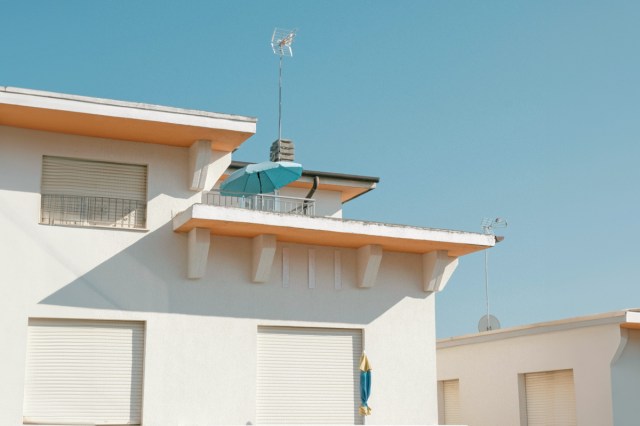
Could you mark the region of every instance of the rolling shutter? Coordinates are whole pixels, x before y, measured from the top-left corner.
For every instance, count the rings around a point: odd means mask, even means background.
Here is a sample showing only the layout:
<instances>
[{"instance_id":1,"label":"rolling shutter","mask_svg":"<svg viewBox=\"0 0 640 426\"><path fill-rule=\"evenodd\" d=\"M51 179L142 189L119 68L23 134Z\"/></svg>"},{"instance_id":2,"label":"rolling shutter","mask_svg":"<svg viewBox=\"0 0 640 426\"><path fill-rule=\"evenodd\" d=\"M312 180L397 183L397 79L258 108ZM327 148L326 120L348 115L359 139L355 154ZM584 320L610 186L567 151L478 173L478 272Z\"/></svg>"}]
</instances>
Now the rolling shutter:
<instances>
[{"instance_id":1,"label":"rolling shutter","mask_svg":"<svg viewBox=\"0 0 640 426\"><path fill-rule=\"evenodd\" d=\"M41 187L42 195L42 222L50 224L68 224L143 228L145 226L146 212L147 166L48 156L43 156L43 162Z\"/></svg>"},{"instance_id":2,"label":"rolling shutter","mask_svg":"<svg viewBox=\"0 0 640 426\"><path fill-rule=\"evenodd\" d=\"M43 161L42 188L42 194L73 195L118 198L146 202L146 182L147 167L143 165L113 163L60 157L44 156Z\"/></svg>"},{"instance_id":3,"label":"rolling shutter","mask_svg":"<svg viewBox=\"0 0 640 426\"><path fill-rule=\"evenodd\" d=\"M527 419L527 426L560 425L567 426L576 425L576 412L573 373L572 370L551 371L524 374L525 384Z\"/></svg>"},{"instance_id":4,"label":"rolling shutter","mask_svg":"<svg viewBox=\"0 0 640 426\"><path fill-rule=\"evenodd\" d=\"M361 330L341 329L276 327L259 327L258 336L257 420L259 424L362 424L362 417L358 414L359 400L359 375L358 364L362 349L362 339Z\"/></svg>"},{"instance_id":5,"label":"rolling shutter","mask_svg":"<svg viewBox=\"0 0 640 426\"><path fill-rule=\"evenodd\" d=\"M447 380L441 382L442 386L442 398L443 396L442 407L443 416L442 423L448 425L455 425L462 424L460 413L459 381L460 380Z\"/></svg>"},{"instance_id":6,"label":"rolling shutter","mask_svg":"<svg viewBox=\"0 0 640 426\"><path fill-rule=\"evenodd\" d=\"M24 422L32 424L140 424L141 418L144 342L144 327L142 323L132 322L42 319L33 319L29 321L24 404Z\"/></svg>"}]
</instances>

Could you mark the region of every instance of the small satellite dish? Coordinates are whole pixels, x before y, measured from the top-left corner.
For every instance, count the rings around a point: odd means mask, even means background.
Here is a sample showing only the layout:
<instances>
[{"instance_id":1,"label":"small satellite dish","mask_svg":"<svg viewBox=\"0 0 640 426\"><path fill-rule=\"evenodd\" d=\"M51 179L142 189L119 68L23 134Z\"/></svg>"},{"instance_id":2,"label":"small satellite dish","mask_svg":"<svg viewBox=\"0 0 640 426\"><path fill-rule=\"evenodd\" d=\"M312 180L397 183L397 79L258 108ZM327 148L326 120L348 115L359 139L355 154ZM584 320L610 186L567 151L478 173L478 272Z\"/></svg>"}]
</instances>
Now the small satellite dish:
<instances>
[{"instance_id":1,"label":"small satellite dish","mask_svg":"<svg viewBox=\"0 0 640 426\"><path fill-rule=\"evenodd\" d=\"M482 332L500 329L500 322L495 316L491 315L483 315L480 319L478 323L478 332Z\"/></svg>"}]
</instances>

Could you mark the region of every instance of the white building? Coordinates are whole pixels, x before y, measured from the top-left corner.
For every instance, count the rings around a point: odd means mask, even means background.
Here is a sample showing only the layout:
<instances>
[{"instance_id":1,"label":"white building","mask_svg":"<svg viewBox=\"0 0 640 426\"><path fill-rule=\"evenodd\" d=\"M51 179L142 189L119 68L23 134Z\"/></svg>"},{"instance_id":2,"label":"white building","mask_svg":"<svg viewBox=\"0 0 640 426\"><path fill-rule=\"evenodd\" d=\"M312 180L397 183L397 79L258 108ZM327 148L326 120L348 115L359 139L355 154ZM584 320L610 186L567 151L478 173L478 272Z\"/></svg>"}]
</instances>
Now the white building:
<instances>
[{"instance_id":1,"label":"white building","mask_svg":"<svg viewBox=\"0 0 640 426\"><path fill-rule=\"evenodd\" d=\"M439 340L437 346L440 422L444 424L467 424L471 426L534 426L538 425L623 426L635 426L639 424L637 391L640 380L640 310L626 310L617 312L503 329Z\"/></svg>"},{"instance_id":2,"label":"white building","mask_svg":"<svg viewBox=\"0 0 640 426\"><path fill-rule=\"evenodd\" d=\"M0 258L2 262L0 289L0 336L3 342L0 369L0 424L110 424L187 425L279 423L360 423L357 362L365 348L374 368L369 424L437 424L434 293L443 288L462 255L494 246L493 236L342 219L342 204L376 187L377 178L308 171L279 193L283 197L258 200L271 211L255 210L257 200L224 198L208 191L242 164L231 162L231 153L256 131L254 118L0 87ZM316 176L321 180L312 200L301 200L309 191Z\"/></svg>"}]
</instances>

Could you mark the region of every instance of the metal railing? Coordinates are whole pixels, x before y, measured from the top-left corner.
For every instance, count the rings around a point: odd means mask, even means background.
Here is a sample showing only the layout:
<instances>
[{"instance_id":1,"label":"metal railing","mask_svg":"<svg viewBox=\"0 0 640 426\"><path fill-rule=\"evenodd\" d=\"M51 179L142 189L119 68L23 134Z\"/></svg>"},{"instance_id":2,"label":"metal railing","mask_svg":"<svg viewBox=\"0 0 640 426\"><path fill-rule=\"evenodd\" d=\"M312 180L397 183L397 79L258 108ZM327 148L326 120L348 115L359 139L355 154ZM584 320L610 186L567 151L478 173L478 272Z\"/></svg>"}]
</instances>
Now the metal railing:
<instances>
[{"instance_id":1,"label":"metal railing","mask_svg":"<svg viewBox=\"0 0 640 426\"><path fill-rule=\"evenodd\" d=\"M56 195L42 194L41 199L41 223L53 225L63 225L94 226L124 228L145 228L146 222L146 202L116 198L70 195Z\"/></svg>"},{"instance_id":2,"label":"metal railing","mask_svg":"<svg viewBox=\"0 0 640 426\"><path fill-rule=\"evenodd\" d=\"M282 196L270 194L259 194L229 193L229 195L222 195L219 190L211 190L202 194L202 203L214 206L230 207L270 212L294 214L310 216L315 216L315 200L313 199Z\"/></svg>"}]
</instances>

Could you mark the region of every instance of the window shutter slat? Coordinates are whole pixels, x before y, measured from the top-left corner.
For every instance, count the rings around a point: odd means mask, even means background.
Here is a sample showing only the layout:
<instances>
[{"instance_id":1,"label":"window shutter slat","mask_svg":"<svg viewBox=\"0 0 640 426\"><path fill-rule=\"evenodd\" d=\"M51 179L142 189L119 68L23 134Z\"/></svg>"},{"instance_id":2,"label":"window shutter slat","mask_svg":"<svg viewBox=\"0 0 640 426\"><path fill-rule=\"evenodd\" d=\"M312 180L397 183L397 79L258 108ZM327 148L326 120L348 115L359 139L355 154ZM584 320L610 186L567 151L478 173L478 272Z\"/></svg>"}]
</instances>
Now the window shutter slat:
<instances>
[{"instance_id":1,"label":"window shutter slat","mask_svg":"<svg viewBox=\"0 0 640 426\"><path fill-rule=\"evenodd\" d=\"M125 199L146 202L147 172L147 166L143 165L113 163L60 157L43 156L42 193L54 195L74 195Z\"/></svg>"},{"instance_id":2,"label":"window shutter slat","mask_svg":"<svg viewBox=\"0 0 640 426\"><path fill-rule=\"evenodd\" d=\"M525 385L526 403L528 426L542 426L552 424L571 426L577 424L576 415L574 384L572 370L553 371L530 373L525 374Z\"/></svg>"},{"instance_id":3,"label":"window shutter slat","mask_svg":"<svg viewBox=\"0 0 640 426\"><path fill-rule=\"evenodd\" d=\"M461 424L460 407L459 384L459 380L447 380L442 382L443 400L444 398L443 404L444 424L453 425Z\"/></svg>"},{"instance_id":4,"label":"window shutter slat","mask_svg":"<svg viewBox=\"0 0 640 426\"><path fill-rule=\"evenodd\" d=\"M360 330L279 327L259 327L258 338L258 390L257 419L259 424L361 424L362 418L359 414L359 358L362 352L362 336Z\"/></svg>"},{"instance_id":5,"label":"window shutter slat","mask_svg":"<svg viewBox=\"0 0 640 426\"><path fill-rule=\"evenodd\" d=\"M29 321L24 408L24 422L36 423L139 424L141 419L144 336L143 323L100 321L42 319L33 319Z\"/></svg>"}]
</instances>

